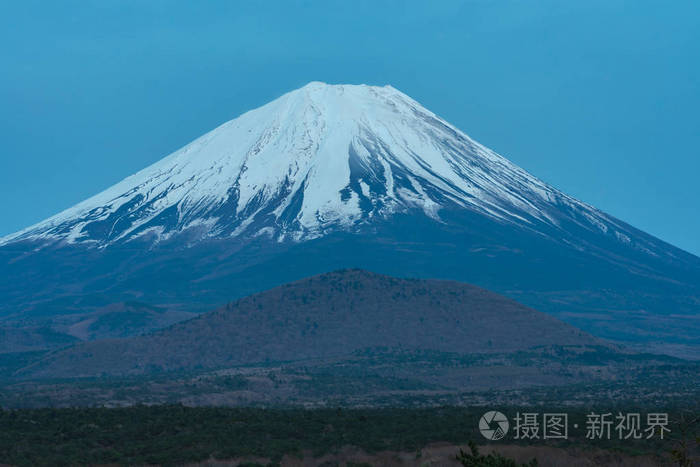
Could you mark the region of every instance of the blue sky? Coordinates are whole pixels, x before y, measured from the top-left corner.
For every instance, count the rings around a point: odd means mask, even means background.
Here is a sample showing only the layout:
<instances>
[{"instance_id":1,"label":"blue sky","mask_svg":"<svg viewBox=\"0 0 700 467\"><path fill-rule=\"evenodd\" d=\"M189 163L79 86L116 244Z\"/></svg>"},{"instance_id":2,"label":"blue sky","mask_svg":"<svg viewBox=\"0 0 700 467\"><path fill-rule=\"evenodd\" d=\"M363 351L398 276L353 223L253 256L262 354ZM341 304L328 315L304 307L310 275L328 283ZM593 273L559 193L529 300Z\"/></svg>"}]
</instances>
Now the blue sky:
<instances>
[{"instance_id":1,"label":"blue sky","mask_svg":"<svg viewBox=\"0 0 700 467\"><path fill-rule=\"evenodd\" d=\"M700 255L700 59L700 2L689 1L503 0L419 2L367 1L205 1L201 2L88 0L53 2L26 0L0 3L0 161L0 235L15 231L70 206L155 161L221 123L312 80L340 83L392 84L477 139L549 183L675 245Z\"/></svg>"}]
</instances>

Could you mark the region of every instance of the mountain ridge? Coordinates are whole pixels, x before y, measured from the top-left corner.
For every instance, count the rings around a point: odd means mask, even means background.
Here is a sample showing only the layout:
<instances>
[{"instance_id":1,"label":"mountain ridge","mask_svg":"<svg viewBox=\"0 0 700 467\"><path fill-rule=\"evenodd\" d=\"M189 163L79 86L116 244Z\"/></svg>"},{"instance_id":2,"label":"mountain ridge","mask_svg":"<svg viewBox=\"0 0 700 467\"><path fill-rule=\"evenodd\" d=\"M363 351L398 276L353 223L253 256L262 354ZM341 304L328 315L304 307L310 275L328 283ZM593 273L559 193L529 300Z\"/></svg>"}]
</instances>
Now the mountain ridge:
<instances>
[{"instance_id":1,"label":"mountain ridge","mask_svg":"<svg viewBox=\"0 0 700 467\"><path fill-rule=\"evenodd\" d=\"M80 344L50 354L19 373L31 377L87 377L103 375L118 376L190 370L212 369L279 361L298 361L347 357L360 350L381 347L461 353L487 353L510 352L548 345L607 345L602 341L557 319L482 288L453 281L417 279L401 279L356 269L346 269L306 278L237 300L215 310L146 335L122 339L109 339Z\"/></svg>"}]
</instances>

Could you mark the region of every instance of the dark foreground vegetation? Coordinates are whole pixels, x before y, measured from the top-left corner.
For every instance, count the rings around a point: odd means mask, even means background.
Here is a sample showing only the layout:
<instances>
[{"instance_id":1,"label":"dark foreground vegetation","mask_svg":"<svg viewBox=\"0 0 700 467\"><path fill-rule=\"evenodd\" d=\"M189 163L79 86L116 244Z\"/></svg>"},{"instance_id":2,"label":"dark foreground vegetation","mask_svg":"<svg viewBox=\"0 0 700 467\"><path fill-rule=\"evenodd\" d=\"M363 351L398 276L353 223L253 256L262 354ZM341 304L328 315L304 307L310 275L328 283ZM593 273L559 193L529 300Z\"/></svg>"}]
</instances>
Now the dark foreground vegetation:
<instances>
[{"instance_id":1,"label":"dark foreground vegetation","mask_svg":"<svg viewBox=\"0 0 700 467\"><path fill-rule=\"evenodd\" d=\"M284 455L301 456L304 452L316 456L336 452L346 446L354 446L370 453L389 450L418 452L431 442L447 442L465 446L471 440L487 444L478 431L478 422L485 408L448 407L412 409L280 409L190 407L171 405L166 406L140 406L125 408L29 409L0 411L0 464L27 466L93 465L98 464L142 465L146 464L175 465L211 459L265 458L276 464ZM687 426L687 411L669 411L671 431L664 440L585 440L585 429L570 432L570 440L540 440L533 443L566 448L615 450L630 455L653 455L671 459L671 450L678 449L681 437L686 440L686 450L695 450L695 438L700 434L697 426ZM569 423L584 427L587 410L548 409L543 407L536 410L541 413L557 410L569 413ZM500 407L510 418L521 409ZM501 443L519 444L510 433Z\"/></svg>"}]
</instances>

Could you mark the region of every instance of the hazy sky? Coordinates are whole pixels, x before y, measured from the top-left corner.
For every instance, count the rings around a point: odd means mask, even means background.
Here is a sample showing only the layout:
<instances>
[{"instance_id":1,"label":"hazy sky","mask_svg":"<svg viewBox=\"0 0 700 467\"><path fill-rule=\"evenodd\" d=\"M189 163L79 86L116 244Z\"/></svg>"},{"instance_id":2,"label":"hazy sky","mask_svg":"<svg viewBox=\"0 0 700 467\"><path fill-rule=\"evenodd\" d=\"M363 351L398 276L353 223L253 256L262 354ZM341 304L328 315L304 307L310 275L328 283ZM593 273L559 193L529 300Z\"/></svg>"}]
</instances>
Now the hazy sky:
<instances>
[{"instance_id":1,"label":"hazy sky","mask_svg":"<svg viewBox=\"0 0 700 467\"><path fill-rule=\"evenodd\" d=\"M340 83L392 84L480 141L549 183L675 245L700 255L700 27L700 1L497 0L420 2L294 1L35 1L0 2L0 236L10 233L73 205L164 156L221 123L312 80Z\"/></svg>"}]
</instances>

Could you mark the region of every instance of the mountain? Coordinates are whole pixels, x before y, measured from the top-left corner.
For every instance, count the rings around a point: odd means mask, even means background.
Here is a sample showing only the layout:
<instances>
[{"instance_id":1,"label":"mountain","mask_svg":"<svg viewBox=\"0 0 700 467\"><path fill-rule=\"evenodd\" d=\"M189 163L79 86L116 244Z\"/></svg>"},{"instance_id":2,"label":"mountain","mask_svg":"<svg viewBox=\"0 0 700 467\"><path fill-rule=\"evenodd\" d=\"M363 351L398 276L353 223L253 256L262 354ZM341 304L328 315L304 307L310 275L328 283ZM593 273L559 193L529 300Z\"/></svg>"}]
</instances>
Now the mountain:
<instances>
[{"instance_id":1,"label":"mountain","mask_svg":"<svg viewBox=\"0 0 700 467\"><path fill-rule=\"evenodd\" d=\"M568 223L584 231L608 237L639 251L674 258L672 252L613 218L554 189L475 141L391 86L332 86L315 82L222 125L174 153L95 196L43 222L0 240L0 246L22 240L90 244L100 248L144 238L151 245L188 233L188 244L208 238L234 238L266 235L278 241L302 241L323 236L334 230L345 230L416 208L426 216L439 221L441 209L466 209L505 224L513 224L548 236L545 227L563 230ZM572 247L586 247L587 239L571 237Z\"/></svg>"},{"instance_id":2,"label":"mountain","mask_svg":"<svg viewBox=\"0 0 700 467\"><path fill-rule=\"evenodd\" d=\"M600 340L557 319L482 288L453 281L394 278L353 268L307 278L246 297L191 319L142 336L79 343L60 350L0 355L0 405L7 407L31 407L120 406L142 404L305 406L438 406L466 404L535 405L582 405L609 400L630 405L654 406L672 401L683 406L698 398L700 364L668 356L632 352Z\"/></svg>"},{"instance_id":3,"label":"mountain","mask_svg":"<svg viewBox=\"0 0 700 467\"><path fill-rule=\"evenodd\" d=\"M125 301L159 305L175 313L203 312L218 304L300 278L341 268L357 267L398 276L451 279L477 284L560 318L595 335L687 355L700 354L700 258L672 246L555 189L481 145L395 88L311 83L220 126L176 152L97 195L53 217L0 240L0 274L15 280L0 282L0 323L56 326L60 316L90 313Z\"/></svg>"},{"instance_id":4,"label":"mountain","mask_svg":"<svg viewBox=\"0 0 700 467\"><path fill-rule=\"evenodd\" d=\"M358 270L344 270L305 279L232 302L217 310L148 335L122 339L110 339L84 343L53 353L21 372L26 377L78 377L103 375L118 376L191 370L202 370L274 362L309 362L350 356L359 351L380 348L461 353L508 353L540 346L563 345L572 346L601 345L599 340L550 316L478 287L449 281L399 279Z\"/></svg>"}]
</instances>

